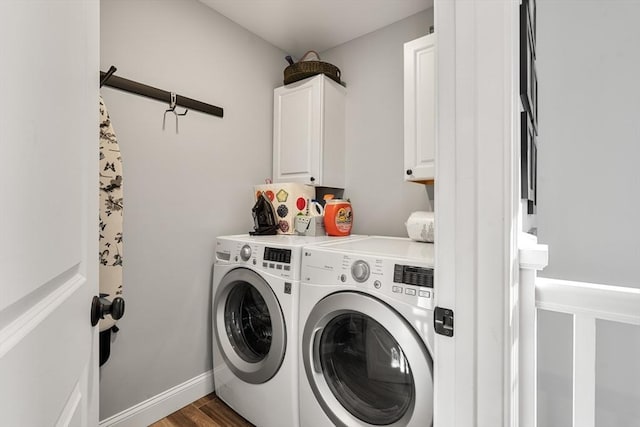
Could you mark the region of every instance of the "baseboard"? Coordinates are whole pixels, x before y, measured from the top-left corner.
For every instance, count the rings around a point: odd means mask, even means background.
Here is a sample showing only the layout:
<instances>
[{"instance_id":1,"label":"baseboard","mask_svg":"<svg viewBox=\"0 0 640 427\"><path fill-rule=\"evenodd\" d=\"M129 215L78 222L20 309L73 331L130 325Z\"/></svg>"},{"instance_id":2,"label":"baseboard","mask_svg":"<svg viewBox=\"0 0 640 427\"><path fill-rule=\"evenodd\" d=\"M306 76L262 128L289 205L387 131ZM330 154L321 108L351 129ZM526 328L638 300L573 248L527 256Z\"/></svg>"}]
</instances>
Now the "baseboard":
<instances>
[{"instance_id":1,"label":"baseboard","mask_svg":"<svg viewBox=\"0 0 640 427\"><path fill-rule=\"evenodd\" d=\"M136 405L99 422L99 427L108 427L112 426L123 427L134 427L147 426L161 419L194 401L213 392L214 391L213 372L211 370L180 384Z\"/></svg>"}]
</instances>

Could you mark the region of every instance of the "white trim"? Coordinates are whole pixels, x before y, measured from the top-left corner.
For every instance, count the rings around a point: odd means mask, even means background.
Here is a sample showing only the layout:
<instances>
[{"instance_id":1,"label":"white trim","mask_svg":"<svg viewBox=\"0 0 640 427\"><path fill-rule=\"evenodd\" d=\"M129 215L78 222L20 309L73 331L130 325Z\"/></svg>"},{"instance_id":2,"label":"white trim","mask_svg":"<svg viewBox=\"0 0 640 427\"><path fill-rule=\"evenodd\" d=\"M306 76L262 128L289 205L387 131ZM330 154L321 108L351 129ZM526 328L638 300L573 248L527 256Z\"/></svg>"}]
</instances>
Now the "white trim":
<instances>
[{"instance_id":1,"label":"white trim","mask_svg":"<svg viewBox=\"0 0 640 427\"><path fill-rule=\"evenodd\" d=\"M213 371L210 370L181 384L175 386L132 407L127 409L104 420L100 421L99 427L115 426L122 427L138 427L144 425L149 425L161 419L194 401L213 392L214 390L213 375Z\"/></svg>"},{"instance_id":2,"label":"white trim","mask_svg":"<svg viewBox=\"0 0 640 427\"><path fill-rule=\"evenodd\" d=\"M510 2L504 8L503 55L505 73L511 78L505 79L504 98L504 116L509 120L504 124L505 138L504 153L505 157L504 200L504 215L513 219L504 226L510 227L508 232L505 251L509 261L505 267L509 286L505 296L506 320L503 324L505 337L507 337L505 352L505 362L504 391L505 407L509 409L504 418L504 426L520 427L520 408L521 400L520 385L521 362L520 344L522 339L520 322L522 306L520 292L519 243L521 225L519 221L520 216L520 120L519 71L519 2Z\"/></svg>"},{"instance_id":3,"label":"white trim","mask_svg":"<svg viewBox=\"0 0 640 427\"><path fill-rule=\"evenodd\" d=\"M456 316L460 312L456 304L456 246L454 241L455 231L455 148L453 143L456 137L455 98L456 83L455 78L455 2L448 0L434 0L434 23L437 33L436 58L436 111L435 178L436 184L434 189L435 207L435 239L438 243L435 247L435 302L438 306L454 309ZM458 425L456 408L461 406L457 404L456 387L460 387L461 376L469 380L469 389L474 389L471 375L458 375L456 357L459 338L458 318L455 318L456 335L451 339L436 335L434 353L434 426L453 426L464 425L463 420ZM446 282L448 286L440 286ZM466 411L460 411L461 416Z\"/></svg>"},{"instance_id":4,"label":"white trim","mask_svg":"<svg viewBox=\"0 0 640 427\"><path fill-rule=\"evenodd\" d=\"M519 400L518 415L519 427L535 427L537 423L537 348L536 340L537 334L536 285L536 272L545 268L548 263L548 245L537 244L537 236L525 233L519 233L518 239L520 272L518 294L519 302L519 339L518 358L519 362L518 389Z\"/></svg>"},{"instance_id":5,"label":"white trim","mask_svg":"<svg viewBox=\"0 0 640 427\"><path fill-rule=\"evenodd\" d=\"M48 317L65 302L82 286L87 282L86 277L80 274L75 274L60 286L48 295L42 299L6 326L0 330L0 359L5 355L40 324L50 318Z\"/></svg>"},{"instance_id":6,"label":"white trim","mask_svg":"<svg viewBox=\"0 0 640 427\"><path fill-rule=\"evenodd\" d=\"M72 425L72 420L74 416L78 413L79 407L82 400L82 396L80 390L80 383L77 383L74 388L64 408L60 417L56 423L56 427L61 427L68 426Z\"/></svg>"},{"instance_id":7,"label":"white trim","mask_svg":"<svg viewBox=\"0 0 640 427\"><path fill-rule=\"evenodd\" d=\"M543 244L538 244L536 236L526 233L519 233L519 257L520 269L541 270L545 268L548 264L548 246Z\"/></svg>"},{"instance_id":8,"label":"white trim","mask_svg":"<svg viewBox=\"0 0 640 427\"><path fill-rule=\"evenodd\" d=\"M518 392L519 396L518 419L518 427L537 427L537 421L537 312L535 304L535 292L536 270L520 268L520 273L518 294L519 300L519 325L518 372Z\"/></svg>"},{"instance_id":9,"label":"white trim","mask_svg":"<svg viewBox=\"0 0 640 427\"><path fill-rule=\"evenodd\" d=\"M640 289L554 279L536 278L536 305L540 309L572 314L582 314L601 319L635 325L640 325Z\"/></svg>"}]
</instances>

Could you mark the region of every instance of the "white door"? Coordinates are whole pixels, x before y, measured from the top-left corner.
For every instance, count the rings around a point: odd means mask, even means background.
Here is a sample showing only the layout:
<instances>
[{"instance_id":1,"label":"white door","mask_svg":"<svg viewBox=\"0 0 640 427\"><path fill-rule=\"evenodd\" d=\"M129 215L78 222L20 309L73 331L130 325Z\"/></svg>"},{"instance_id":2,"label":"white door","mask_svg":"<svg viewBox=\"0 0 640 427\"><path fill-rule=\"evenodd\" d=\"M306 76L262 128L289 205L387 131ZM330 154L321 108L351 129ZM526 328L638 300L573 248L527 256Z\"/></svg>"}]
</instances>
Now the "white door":
<instances>
[{"instance_id":1,"label":"white door","mask_svg":"<svg viewBox=\"0 0 640 427\"><path fill-rule=\"evenodd\" d=\"M99 4L97 0L71 1L2 0L0 8L0 200L0 424L8 426L94 426L98 424L97 359L97 330L90 325L90 306L92 296L97 294L98 130Z\"/></svg>"}]
</instances>

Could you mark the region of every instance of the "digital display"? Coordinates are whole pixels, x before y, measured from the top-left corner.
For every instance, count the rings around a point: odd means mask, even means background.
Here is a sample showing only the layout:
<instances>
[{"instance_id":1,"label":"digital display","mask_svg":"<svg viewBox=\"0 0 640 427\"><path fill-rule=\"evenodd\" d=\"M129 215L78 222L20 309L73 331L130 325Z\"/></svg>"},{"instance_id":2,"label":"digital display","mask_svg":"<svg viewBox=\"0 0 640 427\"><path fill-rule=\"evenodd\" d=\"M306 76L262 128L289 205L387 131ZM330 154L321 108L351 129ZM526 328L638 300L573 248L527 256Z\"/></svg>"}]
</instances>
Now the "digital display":
<instances>
[{"instance_id":1,"label":"digital display","mask_svg":"<svg viewBox=\"0 0 640 427\"><path fill-rule=\"evenodd\" d=\"M400 283L410 285L432 288L434 287L433 269L401 265L396 264L394 267L394 276L393 281L396 283Z\"/></svg>"},{"instance_id":2,"label":"digital display","mask_svg":"<svg viewBox=\"0 0 640 427\"><path fill-rule=\"evenodd\" d=\"M291 250L285 249L265 247L264 254L264 261L269 261L290 264L291 260Z\"/></svg>"}]
</instances>

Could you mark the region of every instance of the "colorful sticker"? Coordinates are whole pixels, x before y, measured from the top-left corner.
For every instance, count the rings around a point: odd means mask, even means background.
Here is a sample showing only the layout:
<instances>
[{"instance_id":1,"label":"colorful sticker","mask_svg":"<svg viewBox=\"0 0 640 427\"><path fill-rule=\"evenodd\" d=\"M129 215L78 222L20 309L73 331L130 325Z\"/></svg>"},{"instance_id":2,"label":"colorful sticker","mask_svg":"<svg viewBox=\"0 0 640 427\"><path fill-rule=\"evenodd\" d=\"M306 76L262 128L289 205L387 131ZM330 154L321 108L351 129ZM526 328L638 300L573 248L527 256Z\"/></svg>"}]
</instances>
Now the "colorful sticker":
<instances>
[{"instance_id":1,"label":"colorful sticker","mask_svg":"<svg viewBox=\"0 0 640 427\"><path fill-rule=\"evenodd\" d=\"M273 191L269 190L268 189L265 193L265 194L269 200L269 201L273 202L274 198L274 194Z\"/></svg>"},{"instance_id":2,"label":"colorful sticker","mask_svg":"<svg viewBox=\"0 0 640 427\"><path fill-rule=\"evenodd\" d=\"M277 209L277 213L279 217L284 218L286 217L288 213L288 209L286 205L284 204L280 204Z\"/></svg>"},{"instance_id":3,"label":"colorful sticker","mask_svg":"<svg viewBox=\"0 0 640 427\"><path fill-rule=\"evenodd\" d=\"M287 222L288 221L283 220L279 221L278 225L280 229L283 233L287 233L289 229L289 223Z\"/></svg>"},{"instance_id":4,"label":"colorful sticker","mask_svg":"<svg viewBox=\"0 0 640 427\"><path fill-rule=\"evenodd\" d=\"M277 192L276 197L278 201L278 202L282 203L286 202L288 197L288 193L283 189L282 189Z\"/></svg>"},{"instance_id":5,"label":"colorful sticker","mask_svg":"<svg viewBox=\"0 0 640 427\"><path fill-rule=\"evenodd\" d=\"M299 197L296 202L296 206L299 211L301 211L305 209L307 203L305 199L301 197Z\"/></svg>"}]
</instances>

